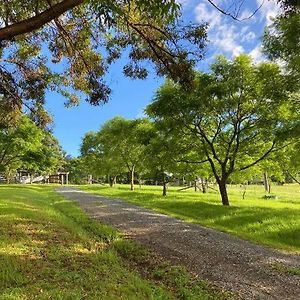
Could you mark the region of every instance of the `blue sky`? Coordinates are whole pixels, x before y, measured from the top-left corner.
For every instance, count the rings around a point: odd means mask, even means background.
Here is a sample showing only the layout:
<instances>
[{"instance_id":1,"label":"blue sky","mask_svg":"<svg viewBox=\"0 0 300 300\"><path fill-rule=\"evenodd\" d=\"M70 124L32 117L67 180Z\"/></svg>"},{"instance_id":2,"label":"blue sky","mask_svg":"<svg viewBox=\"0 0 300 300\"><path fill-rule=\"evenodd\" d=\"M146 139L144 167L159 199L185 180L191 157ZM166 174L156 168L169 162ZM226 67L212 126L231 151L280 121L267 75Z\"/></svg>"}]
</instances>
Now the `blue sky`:
<instances>
[{"instance_id":1,"label":"blue sky","mask_svg":"<svg viewBox=\"0 0 300 300\"><path fill-rule=\"evenodd\" d=\"M75 156L79 155L79 149L82 138L86 132L98 130L104 122L117 115L123 116L127 118L135 118L143 116L143 109L151 100L156 90L164 82L163 78L152 75L146 80L133 80L126 78L122 75L122 60L112 67L106 79L113 91L109 103L103 106L97 107L91 106L84 101L77 107L69 108L65 108L63 96L48 92L46 100L46 107L53 116L54 120L53 129L54 134L58 139L64 150L70 155ZM246 53L250 54L256 63L264 59L261 50L261 44L260 40L265 26L270 24L272 18L278 13L279 9L275 1L261 0L246 0L241 8L240 17L246 18L262 3L264 4L255 16L248 20L240 21L236 21L223 15L210 5L207 0L180 0L182 7L182 17L185 21L198 22L208 22L210 26L208 31L209 45L206 50L206 56L204 61L199 63L199 69L205 69L211 63L216 55L221 54L231 58L242 53ZM226 10L233 0L215 0L214 2Z\"/></svg>"}]
</instances>

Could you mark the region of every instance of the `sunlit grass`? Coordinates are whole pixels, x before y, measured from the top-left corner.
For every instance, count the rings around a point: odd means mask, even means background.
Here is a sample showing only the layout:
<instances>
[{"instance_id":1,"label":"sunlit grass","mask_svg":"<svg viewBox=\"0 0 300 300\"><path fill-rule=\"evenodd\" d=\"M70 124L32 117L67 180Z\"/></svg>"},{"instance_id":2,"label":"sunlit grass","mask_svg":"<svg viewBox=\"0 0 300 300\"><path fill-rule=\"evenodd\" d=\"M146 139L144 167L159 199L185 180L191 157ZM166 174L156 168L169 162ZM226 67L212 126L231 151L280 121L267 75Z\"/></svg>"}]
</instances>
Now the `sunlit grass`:
<instances>
[{"instance_id":1,"label":"sunlit grass","mask_svg":"<svg viewBox=\"0 0 300 300\"><path fill-rule=\"evenodd\" d=\"M139 268L132 268L131 265L137 265L136 261L141 261L142 267L147 268L147 257L153 257L148 253L142 251L135 245L123 239L121 235L109 226L103 225L88 218L76 204L66 200L53 191L53 187L41 186L5 186L0 186L0 299L73 299L177 299L230 299L227 295L209 287L207 283L202 281L194 282L186 272L183 278L183 282L178 285L173 278L170 285L167 275L162 277L159 283L151 274L157 269L152 267L147 270L148 277L141 276Z\"/></svg>"},{"instance_id":2,"label":"sunlit grass","mask_svg":"<svg viewBox=\"0 0 300 300\"><path fill-rule=\"evenodd\" d=\"M193 189L180 191L178 187L169 187L167 198L161 197L161 187L155 186L142 186L142 188L137 187L134 192L130 191L128 186L124 185L119 185L113 188L107 186L93 185L79 187L84 190L106 196L124 199L129 202L159 211L191 222L200 224L233 234L248 240L276 248L300 254L300 186L296 185L272 186L272 194L277 196L279 199L262 199L265 194L263 186L257 185L251 185L247 187L246 195L244 200L242 199L243 187L230 185L228 189L231 207L226 207L222 206L218 191L210 189L208 193L194 192Z\"/></svg>"}]
</instances>

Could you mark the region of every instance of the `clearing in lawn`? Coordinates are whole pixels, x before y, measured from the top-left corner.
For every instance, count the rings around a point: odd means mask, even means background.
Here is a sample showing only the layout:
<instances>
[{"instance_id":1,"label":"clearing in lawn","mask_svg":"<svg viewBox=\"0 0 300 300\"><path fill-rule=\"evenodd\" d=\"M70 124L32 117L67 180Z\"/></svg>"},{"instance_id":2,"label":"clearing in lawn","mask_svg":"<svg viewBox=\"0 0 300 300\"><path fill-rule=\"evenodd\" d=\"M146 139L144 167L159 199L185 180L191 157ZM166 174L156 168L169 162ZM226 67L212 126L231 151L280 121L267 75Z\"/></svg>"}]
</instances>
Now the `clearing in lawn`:
<instances>
[{"instance_id":1,"label":"clearing in lawn","mask_svg":"<svg viewBox=\"0 0 300 300\"><path fill-rule=\"evenodd\" d=\"M189 190L179 191L180 187L170 187L166 198L161 196L161 187L153 186L143 186L132 192L127 185L118 185L113 188L101 185L90 185L79 187L83 190L105 196L122 199L135 204L149 208L191 222L214 228L240 237L254 242L290 252L300 254L300 185L290 185L276 186L272 187L272 193L278 196L278 199L262 199L265 194L263 186L255 185L248 186L246 196L244 200L242 198L243 188L236 186L229 186L228 190L231 206L225 207L221 205L220 197L218 192L213 190L205 194Z\"/></svg>"},{"instance_id":2,"label":"clearing in lawn","mask_svg":"<svg viewBox=\"0 0 300 300\"><path fill-rule=\"evenodd\" d=\"M80 299L228 299L232 297L230 294L218 291L207 283L196 279L187 273L184 269L167 265L141 248L130 242L123 239L121 235L110 227L99 223L88 218L77 205L56 194L51 186L11 186L5 185L0 187L0 299Z\"/></svg>"}]
</instances>

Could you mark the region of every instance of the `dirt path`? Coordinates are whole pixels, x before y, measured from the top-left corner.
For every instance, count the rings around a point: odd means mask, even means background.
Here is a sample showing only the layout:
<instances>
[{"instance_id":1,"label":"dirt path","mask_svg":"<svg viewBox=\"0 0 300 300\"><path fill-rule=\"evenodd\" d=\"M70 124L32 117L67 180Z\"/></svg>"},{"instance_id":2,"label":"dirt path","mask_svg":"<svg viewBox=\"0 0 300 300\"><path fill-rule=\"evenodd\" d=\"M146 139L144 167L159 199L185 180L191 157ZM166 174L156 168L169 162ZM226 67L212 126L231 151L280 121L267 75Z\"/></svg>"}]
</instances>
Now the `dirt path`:
<instances>
[{"instance_id":1,"label":"dirt path","mask_svg":"<svg viewBox=\"0 0 300 300\"><path fill-rule=\"evenodd\" d=\"M236 292L244 299L300 299L300 280L299 276L280 273L272 268L271 264L278 263L291 267L300 267L300 257L286 254L247 242L224 233L197 225L188 223L118 200L113 200L79 191L73 188L64 187L56 190L67 198L77 201L80 205L91 217L99 220L104 223L112 225L125 233L131 238L175 264L185 265L191 271L223 288Z\"/></svg>"}]
</instances>

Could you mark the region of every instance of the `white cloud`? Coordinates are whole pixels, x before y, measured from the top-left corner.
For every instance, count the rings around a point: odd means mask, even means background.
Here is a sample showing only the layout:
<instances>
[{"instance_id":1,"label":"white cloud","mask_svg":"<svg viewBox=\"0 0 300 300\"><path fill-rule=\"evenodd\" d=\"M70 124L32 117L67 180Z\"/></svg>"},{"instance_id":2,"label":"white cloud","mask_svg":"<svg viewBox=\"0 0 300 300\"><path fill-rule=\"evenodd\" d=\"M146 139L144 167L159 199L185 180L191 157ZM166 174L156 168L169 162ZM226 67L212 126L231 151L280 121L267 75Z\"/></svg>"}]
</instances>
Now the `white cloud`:
<instances>
[{"instance_id":1,"label":"white cloud","mask_svg":"<svg viewBox=\"0 0 300 300\"><path fill-rule=\"evenodd\" d=\"M189 1L190 0L175 0L175 2L182 5L186 5Z\"/></svg>"},{"instance_id":2,"label":"white cloud","mask_svg":"<svg viewBox=\"0 0 300 300\"><path fill-rule=\"evenodd\" d=\"M244 52L244 48L243 47L239 42L239 34L236 27L233 25L229 25L225 23L225 24L220 25L214 35L214 40L213 38L212 43L222 51L222 50L232 55L232 56L236 56Z\"/></svg>"},{"instance_id":3,"label":"white cloud","mask_svg":"<svg viewBox=\"0 0 300 300\"><path fill-rule=\"evenodd\" d=\"M254 62L255 63L259 63L266 59L265 58L262 52L262 50L261 45L257 45L253 50L249 52L249 54L252 58Z\"/></svg>"},{"instance_id":4,"label":"white cloud","mask_svg":"<svg viewBox=\"0 0 300 300\"><path fill-rule=\"evenodd\" d=\"M203 3L201 3L195 8L196 20L200 23L205 22L209 23L209 30L212 30L221 24L221 14L215 9L213 10L209 8L207 4Z\"/></svg>"},{"instance_id":5,"label":"white cloud","mask_svg":"<svg viewBox=\"0 0 300 300\"><path fill-rule=\"evenodd\" d=\"M277 15L280 13L280 6L274 1L268 1L260 0L256 0L257 6L260 6L262 3L262 6L259 11L261 19L262 20L264 21L266 26L270 25L272 23L272 19Z\"/></svg>"},{"instance_id":6,"label":"white cloud","mask_svg":"<svg viewBox=\"0 0 300 300\"><path fill-rule=\"evenodd\" d=\"M244 42L250 42L254 40L255 40L256 36L256 35L253 31L249 31L249 32L243 35L241 41Z\"/></svg>"},{"instance_id":7,"label":"white cloud","mask_svg":"<svg viewBox=\"0 0 300 300\"><path fill-rule=\"evenodd\" d=\"M256 18L254 14L253 16L253 11L252 11L247 8L239 15L238 19L239 17L239 20L251 21L251 22L255 21Z\"/></svg>"},{"instance_id":8,"label":"white cloud","mask_svg":"<svg viewBox=\"0 0 300 300\"><path fill-rule=\"evenodd\" d=\"M244 52L244 48L242 44L241 45L243 35L247 36L247 41L253 38L253 34L249 34L247 31L249 27L245 28L239 28L235 25L230 23L231 20L212 7L204 3L200 3L195 9L196 19L199 22L208 22L209 24L208 37L212 46L214 47L214 52L219 54L223 53L232 56L236 56Z\"/></svg>"}]
</instances>

